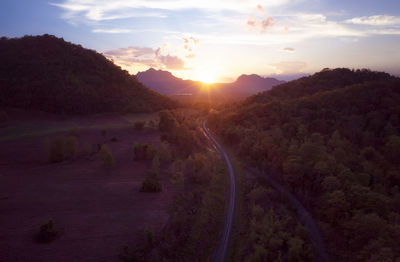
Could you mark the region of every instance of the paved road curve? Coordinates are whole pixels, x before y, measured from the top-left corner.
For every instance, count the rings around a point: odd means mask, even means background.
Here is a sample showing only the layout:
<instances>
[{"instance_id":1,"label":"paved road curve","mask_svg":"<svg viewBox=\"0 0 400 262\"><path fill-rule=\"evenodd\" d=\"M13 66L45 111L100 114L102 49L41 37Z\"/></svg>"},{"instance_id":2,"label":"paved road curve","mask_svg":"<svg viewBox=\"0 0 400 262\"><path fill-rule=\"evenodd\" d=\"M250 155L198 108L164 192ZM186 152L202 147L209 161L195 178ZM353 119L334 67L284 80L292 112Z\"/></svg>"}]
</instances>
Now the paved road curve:
<instances>
[{"instance_id":1,"label":"paved road curve","mask_svg":"<svg viewBox=\"0 0 400 262\"><path fill-rule=\"evenodd\" d=\"M230 182L229 185L229 192L228 207L222 236L216 255L215 262L225 262L226 258L228 252L229 242L232 230L233 223L235 210L236 194L236 184L234 170L227 154L211 134L208 130L206 126L207 120L204 120L203 125L203 129L208 138L210 139L224 158L228 168Z\"/></svg>"}]
</instances>

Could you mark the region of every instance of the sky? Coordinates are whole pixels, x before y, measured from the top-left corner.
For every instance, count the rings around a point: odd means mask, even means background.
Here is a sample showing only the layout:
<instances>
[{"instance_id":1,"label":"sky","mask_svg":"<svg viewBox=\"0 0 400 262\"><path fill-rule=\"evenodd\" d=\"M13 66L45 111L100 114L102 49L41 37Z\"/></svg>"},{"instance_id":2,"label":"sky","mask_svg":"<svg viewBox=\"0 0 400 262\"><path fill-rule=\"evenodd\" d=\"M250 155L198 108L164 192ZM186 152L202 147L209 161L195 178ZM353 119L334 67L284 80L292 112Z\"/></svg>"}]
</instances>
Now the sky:
<instances>
[{"instance_id":1,"label":"sky","mask_svg":"<svg viewBox=\"0 0 400 262\"><path fill-rule=\"evenodd\" d=\"M272 76L287 80L299 75L310 74L320 71L324 68L346 67L351 68L367 68L400 76L400 0L394 0L238 0L34 0L0 0L0 36L15 37L30 35L52 34L101 53L132 74L146 70L151 67L169 71L178 77L209 82L232 82L241 74L258 74L264 76Z\"/></svg>"}]
</instances>

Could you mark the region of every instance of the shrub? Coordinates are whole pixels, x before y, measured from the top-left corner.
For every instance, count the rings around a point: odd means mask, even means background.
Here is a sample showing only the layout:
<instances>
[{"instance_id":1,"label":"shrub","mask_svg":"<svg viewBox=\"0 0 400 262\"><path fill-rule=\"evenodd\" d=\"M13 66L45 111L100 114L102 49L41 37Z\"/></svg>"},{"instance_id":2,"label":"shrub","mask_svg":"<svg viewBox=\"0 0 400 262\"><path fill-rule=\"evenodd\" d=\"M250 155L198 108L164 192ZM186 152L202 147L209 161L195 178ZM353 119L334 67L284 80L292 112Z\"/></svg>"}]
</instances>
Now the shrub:
<instances>
[{"instance_id":1,"label":"shrub","mask_svg":"<svg viewBox=\"0 0 400 262\"><path fill-rule=\"evenodd\" d=\"M72 136L79 137L79 127L75 126L71 128L69 132L69 135Z\"/></svg>"},{"instance_id":2,"label":"shrub","mask_svg":"<svg viewBox=\"0 0 400 262\"><path fill-rule=\"evenodd\" d=\"M104 164L104 166L109 167L113 167L115 166L115 162L111 151L107 145L105 144L103 144L99 152L99 156L100 160L102 160Z\"/></svg>"},{"instance_id":3,"label":"shrub","mask_svg":"<svg viewBox=\"0 0 400 262\"><path fill-rule=\"evenodd\" d=\"M64 138L62 137L56 137L52 142L50 146L49 158L50 162L62 162L64 159Z\"/></svg>"},{"instance_id":4,"label":"shrub","mask_svg":"<svg viewBox=\"0 0 400 262\"><path fill-rule=\"evenodd\" d=\"M83 151L84 155L89 156L93 151L92 146L88 143L84 143L83 146Z\"/></svg>"},{"instance_id":5,"label":"shrub","mask_svg":"<svg viewBox=\"0 0 400 262\"><path fill-rule=\"evenodd\" d=\"M158 154L153 157L151 169L149 170L148 171L148 175L149 177L153 177L158 178L160 173L160 162Z\"/></svg>"},{"instance_id":6,"label":"shrub","mask_svg":"<svg viewBox=\"0 0 400 262\"><path fill-rule=\"evenodd\" d=\"M161 192L162 190L161 184L160 183L157 178L153 177L147 177L142 183L141 192Z\"/></svg>"},{"instance_id":7,"label":"shrub","mask_svg":"<svg viewBox=\"0 0 400 262\"><path fill-rule=\"evenodd\" d=\"M77 147L78 143L76 136L70 136L64 138L64 158L69 159L71 159L75 157L77 151Z\"/></svg>"},{"instance_id":8,"label":"shrub","mask_svg":"<svg viewBox=\"0 0 400 262\"><path fill-rule=\"evenodd\" d=\"M8 121L8 116L5 111L0 111L0 125L6 124Z\"/></svg>"},{"instance_id":9,"label":"shrub","mask_svg":"<svg viewBox=\"0 0 400 262\"><path fill-rule=\"evenodd\" d=\"M171 183L177 184L180 185L184 185L185 178L183 173L181 172L178 172L174 173L171 179Z\"/></svg>"},{"instance_id":10,"label":"shrub","mask_svg":"<svg viewBox=\"0 0 400 262\"><path fill-rule=\"evenodd\" d=\"M148 127L152 129L156 129L157 128L156 123L152 120L151 119L148 123Z\"/></svg>"},{"instance_id":11,"label":"shrub","mask_svg":"<svg viewBox=\"0 0 400 262\"><path fill-rule=\"evenodd\" d=\"M52 241L53 241L59 237L60 233L59 231L55 229L53 220L51 218L49 221L44 224L40 226L39 231L36 235L36 240L39 242L44 243L48 243Z\"/></svg>"},{"instance_id":12,"label":"shrub","mask_svg":"<svg viewBox=\"0 0 400 262\"><path fill-rule=\"evenodd\" d=\"M162 142L158 147L158 153L160 160L160 162L165 163L170 163L173 157L172 151L170 146L169 143L165 142Z\"/></svg>"},{"instance_id":13,"label":"shrub","mask_svg":"<svg viewBox=\"0 0 400 262\"><path fill-rule=\"evenodd\" d=\"M136 143L133 148L134 154L133 159L136 160L149 160L153 159L155 154L156 154L156 150L152 144L148 144Z\"/></svg>"},{"instance_id":14,"label":"shrub","mask_svg":"<svg viewBox=\"0 0 400 262\"><path fill-rule=\"evenodd\" d=\"M135 130L143 130L143 129L145 125L145 121L136 121L133 125Z\"/></svg>"},{"instance_id":15,"label":"shrub","mask_svg":"<svg viewBox=\"0 0 400 262\"><path fill-rule=\"evenodd\" d=\"M148 170L146 179L143 181L142 186L140 191L143 192L158 192L162 191L162 188L160 182L159 183L160 164L158 155L155 155L152 162L152 167Z\"/></svg>"},{"instance_id":16,"label":"shrub","mask_svg":"<svg viewBox=\"0 0 400 262\"><path fill-rule=\"evenodd\" d=\"M118 140L118 138L116 137L112 137L111 140L111 142L117 142Z\"/></svg>"},{"instance_id":17,"label":"shrub","mask_svg":"<svg viewBox=\"0 0 400 262\"><path fill-rule=\"evenodd\" d=\"M71 159L75 157L77 150L78 142L76 137L74 136L70 136L66 137L62 136L63 137L56 137L52 142L50 146L49 159L49 161L54 163L57 162L61 162L67 159Z\"/></svg>"},{"instance_id":18,"label":"shrub","mask_svg":"<svg viewBox=\"0 0 400 262\"><path fill-rule=\"evenodd\" d=\"M144 234L145 232L146 247L150 247L153 246L154 240L154 235L153 231L151 227L149 227L145 229Z\"/></svg>"}]
</instances>

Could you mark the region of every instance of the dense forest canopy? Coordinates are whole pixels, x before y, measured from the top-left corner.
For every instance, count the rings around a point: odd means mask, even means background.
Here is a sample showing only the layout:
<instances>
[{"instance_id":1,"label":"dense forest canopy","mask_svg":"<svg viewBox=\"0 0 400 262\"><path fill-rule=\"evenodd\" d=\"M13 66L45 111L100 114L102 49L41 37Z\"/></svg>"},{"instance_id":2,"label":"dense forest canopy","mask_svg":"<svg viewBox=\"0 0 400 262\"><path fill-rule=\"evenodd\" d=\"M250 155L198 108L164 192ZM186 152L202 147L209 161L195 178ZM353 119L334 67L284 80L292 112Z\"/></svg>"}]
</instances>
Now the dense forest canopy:
<instances>
[{"instance_id":1,"label":"dense forest canopy","mask_svg":"<svg viewBox=\"0 0 400 262\"><path fill-rule=\"evenodd\" d=\"M64 113L81 114L116 111L123 112L147 112L174 107L174 102L146 88L136 78L120 68L95 51L86 49L81 46L70 43L51 35L27 36L20 38L0 38L0 106L7 106L47 111L57 113Z\"/></svg>"},{"instance_id":2,"label":"dense forest canopy","mask_svg":"<svg viewBox=\"0 0 400 262\"><path fill-rule=\"evenodd\" d=\"M274 176L289 188L308 208L319 224L326 242L336 261L397 261L400 256L400 163L398 159L400 152L400 80L385 73L372 72L368 70L335 69L321 71L320 73L275 87L271 90L252 97L240 104L212 113L209 123L227 143L233 145L238 155L251 166L255 166L266 174Z\"/></svg>"}]
</instances>

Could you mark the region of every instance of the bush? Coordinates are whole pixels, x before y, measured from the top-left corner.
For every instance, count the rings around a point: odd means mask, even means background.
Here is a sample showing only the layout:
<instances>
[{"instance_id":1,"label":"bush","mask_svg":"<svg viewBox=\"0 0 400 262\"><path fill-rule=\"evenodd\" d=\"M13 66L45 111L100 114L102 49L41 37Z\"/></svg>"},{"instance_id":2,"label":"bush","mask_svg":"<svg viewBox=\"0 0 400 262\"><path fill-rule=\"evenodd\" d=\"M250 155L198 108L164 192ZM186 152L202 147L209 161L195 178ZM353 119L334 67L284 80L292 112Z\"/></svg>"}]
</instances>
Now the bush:
<instances>
[{"instance_id":1,"label":"bush","mask_svg":"<svg viewBox=\"0 0 400 262\"><path fill-rule=\"evenodd\" d=\"M74 136L64 137L64 158L68 159L72 159L76 155L77 151L77 147L78 143L77 138Z\"/></svg>"},{"instance_id":2,"label":"bush","mask_svg":"<svg viewBox=\"0 0 400 262\"><path fill-rule=\"evenodd\" d=\"M60 236L60 232L59 231L55 229L53 220L51 218L49 221L44 224L40 226L39 231L36 235L36 240L39 242L44 243L48 243L53 241L59 237Z\"/></svg>"},{"instance_id":3,"label":"bush","mask_svg":"<svg viewBox=\"0 0 400 262\"><path fill-rule=\"evenodd\" d=\"M159 181L160 168L160 164L158 155L155 155L152 162L152 167L148 170L146 179L143 181L142 186L140 191L143 192L159 192L163 190Z\"/></svg>"},{"instance_id":4,"label":"bush","mask_svg":"<svg viewBox=\"0 0 400 262\"><path fill-rule=\"evenodd\" d=\"M77 150L78 142L76 137L74 136L63 137L65 136L61 137L56 137L52 142L50 146L49 159L49 161L53 163L60 162L61 162L67 159L71 159L75 157Z\"/></svg>"},{"instance_id":5,"label":"bush","mask_svg":"<svg viewBox=\"0 0 400 262\"><path fill-rule=\"evenodd\" d=\"M152 144L146 144L138 143L134 145L133 150L134 155L133 158L135 160L149 160L153 159L155 154L156 154L156 150Z\"/></svg>"},{"instance_id":6,"label":"bush","mask_svg":"<svg viewBox=\"0 0 400 262\"><path fill-rule=\"evenodd\" d=\"M8 121L8 116L5 111L0 111L0 125L6 124Z\"/></svg>"},{"instance_id":7,"label":"bush","mask_svg":"<svg viewBox=\"0 0 400 262\"><path fill-rule=\"evenodd\" d=\"M113 167L115 166L115 162L111 151L107 145L105 144L103 144L99 152L99 156L100 160L102 160L104 164L104 166L109 167Z\"/></svg>"},{"instance_id":8,"label":"bush","mask_svg":"<svg viewBox=\"0 0 400 262\"><path fill-rule=\"evenodd\" d=\"M148 123L148 127L152 129L156 129L157 127L156 123L152 120L151 119Z\"/></svg>"},{"instance_id":9,"label":"bush","mask_svg":"<svg viewBox=\"0 0 400 262\"><path fill-rule=\"evenodd\" d=\"M145 125L145 121L136 121L133 125L135 130L143 130L143 129Z\"/></svg>"},{"instance_id":10,"label":"bush","mask_svg":"<svg viewBox=\"0 0 400 262\"><path fill-rule=\"evenodd\" d=\"M79 137L79 129L80 131L79 127L75 126L74 127L70 129L69 134L69 136L72 136Z\"/></svg>"},{"instance_id":11,"label":"bush","mask_svg":"<svg viewBox=\"0 0 400 262\"><path fill-rule=\"evenodd\" d=\"M173 158L173 153L170 146L168 142L162 142L158 147L158 153L160 160L161 163L170 163Z\"/></svg>"},{"instance_id":12,"label":"bush","mask_svg":"<svg viewBox=\"0 0 400 262\"><path fill-rule=\"evenodd\" d=\"M149 227L145 229L144 234L145 232L146 247L150 247L153 246L154 240L154 233L152 229L152 228Z\"/></svg>"},{"instance_id":13,"label":"bush","mask_svg":"<svg viewBox=\"0 0 400 262\"><path fill-rule=\"evenodd\" d=\"M153 177L147 177L142 183L141 192L161 192L162 190L161 184L160 183L157 178Z\"/></svg>"},{"instance_id":14,"label":"bush","mask_svg":"<svg viewBox=\"0 0 400 262\"><path fill-rule=\"evenodd\" d=\"M84 143L83 146L83 152L85 156L87 156L92 155L90 154L94 151L93 150L92 146L88 143Z\"/></svg>"}]
</instances>

